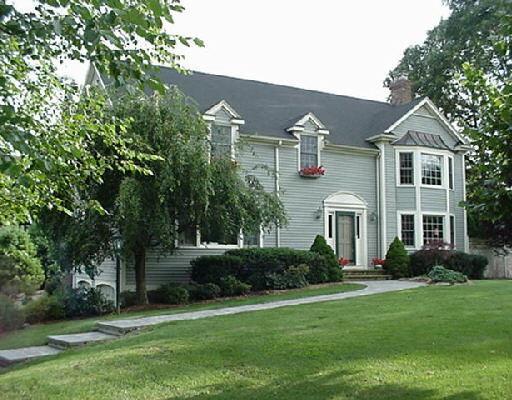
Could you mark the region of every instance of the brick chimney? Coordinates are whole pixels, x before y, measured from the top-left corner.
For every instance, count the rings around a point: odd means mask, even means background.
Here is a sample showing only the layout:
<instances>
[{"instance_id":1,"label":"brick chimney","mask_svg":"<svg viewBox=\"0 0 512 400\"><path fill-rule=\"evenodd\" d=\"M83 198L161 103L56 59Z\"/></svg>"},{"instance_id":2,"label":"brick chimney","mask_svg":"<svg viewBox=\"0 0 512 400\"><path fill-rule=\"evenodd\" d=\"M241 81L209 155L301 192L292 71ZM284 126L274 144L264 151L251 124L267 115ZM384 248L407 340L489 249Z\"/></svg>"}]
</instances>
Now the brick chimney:
<instances>
[{"instance_id":1,"label":"brick chimney","mask_svg":"<svg viewBox=\"0 0 512 400\"><path fill-rule=\"evenodd\" d=\"M393 105L400 105L408 103L413 100L412 83L408 78L404 76L400 76L389 84L390 94L390 103Z\"/></svg>"}]
</instances>

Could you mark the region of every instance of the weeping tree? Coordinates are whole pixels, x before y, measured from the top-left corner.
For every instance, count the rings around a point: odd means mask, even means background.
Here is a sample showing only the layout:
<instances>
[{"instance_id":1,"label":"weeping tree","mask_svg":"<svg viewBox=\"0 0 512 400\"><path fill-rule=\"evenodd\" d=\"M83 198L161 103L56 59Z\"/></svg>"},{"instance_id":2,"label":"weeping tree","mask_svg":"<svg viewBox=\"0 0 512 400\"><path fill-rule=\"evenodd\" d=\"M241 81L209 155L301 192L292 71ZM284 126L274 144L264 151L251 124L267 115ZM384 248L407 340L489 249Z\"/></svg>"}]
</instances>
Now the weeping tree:
<instances>
[{"instance_id":1,"label":"weeping tree","mask_svg":"<svg viewBox=\"0 0 512 400\"><path fill-rule=\"evenodd\" d=\"M132 261L135 269L137 301L141 304L147 303L146 284L146 255L151 248L169 254L173 252L178 241L187 235L195 237L197 228L203 238L222 243L238 236L242 228L253 231L285 222L284 209L276 194L266 192L253 174L245 176L240 165L229 158L209 158L208 129L197 109L178 90L174 89L163 95L125 95L115 102L114 111L117 118L131 118L131 123L128 132L135 141L144 145L148 153L156 155L160 158L150 163L151 175L133 174L124 177L120 183L115 210L117 224L123 237L125 258Z\"/></svg>"}]
</instances>

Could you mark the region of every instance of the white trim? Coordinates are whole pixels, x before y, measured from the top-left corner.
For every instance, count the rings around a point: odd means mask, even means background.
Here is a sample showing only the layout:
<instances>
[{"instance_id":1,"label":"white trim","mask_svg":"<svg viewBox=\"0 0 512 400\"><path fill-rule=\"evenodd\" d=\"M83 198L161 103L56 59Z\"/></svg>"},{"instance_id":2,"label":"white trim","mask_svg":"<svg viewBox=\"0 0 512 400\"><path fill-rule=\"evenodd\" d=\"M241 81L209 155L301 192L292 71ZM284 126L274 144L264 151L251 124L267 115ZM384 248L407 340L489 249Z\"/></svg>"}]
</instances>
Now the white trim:
<instances>
[{"instance_id":1,"label":"white trim","mask_svg":"<svg viewBox=\"0 0 512 400\"><path fill-rule=\"evenodd\" d=\"M333 151L344 154L358 154L372 156L379 154L379 150L370 148L365 148L346 145L341 145L329 143L326 141L324 141L324 149L326 150Z\"/></svg>"},{"instance_id":2,"label":"white trim","mask_svg":"<svg viewBox=\"0 0 512 400\"><path fill-rule=\"evenodd\" d=\"M93 82L93 78L95 78L96 77L98 81L101 88L104 89L106 88L105 84L96 66L93 62L89 62L89 66L86 74L86 78L84 82L84 86L97 84L95 83L97 82Z\"/></svg>"},{"instance_id":3,"label":"white trim","mask_svg":"<svg viewBox=\"0 0 512 400\"><path fill-rule=\"evenodd\" d=\"M467 225L467 210L465 206L463 208L463 220L464 242L464 250L466 253L469 252L469 239ZM465 154L462 154L462 173L463 195L463 200L465 203L466 199L466 179L465 158Z\"/></svg>"},{"instance_id":4,"label":"white trim","mask_svg":"<svg viewBox=\"0 0 512 400\"><path fill-rule=\"evenodd\" d=\"M380 210L379 214L381 226L381 258L384 258L386 253L387 247L387 219L386 215L387 211L386 206L386 190L385 167L385 143L380 141L377 145L381 152L379 173L380 177L380 199L381 197L380 206Z\"/></svg>"},{"instance_id":5,"label":"white trim","mask_svg":"<svg viewBox=\"0 0 512 400\"><path fill-rule=\"evenodd\" d=\"M325 126L320 120L319 118L315 116L312 112L306 114L296 122L295 121L294 125L286 129L287 132L300 132L304 131L304 126L308 120L318 127L316 131L319 135L329 135L329 130Z\"/></svg>"},{"instance_id":6,"label":"white trim","mask_svg":"<svg viewBox=\"0 0 512 400\"><path fill-rule=\"evenodd\" d=\"M354 236L356 252L356 258L354 267L367 268L368 262L368 237L367 233L368 229L367 224L368 204L364 198L352 192L340 191L327 196L323 202L324 226L324 236L328 244L336 251L336 229L335 212L354 212L354 224L357 225L357 219L359 216L359 239L357 236L357 226L354 227ZM329 215L333 215L332 224L332 237L330 238L328 234L329 224Z\"/></svg>"},{"instance_id":7,"label":"white trim","mask_svg":"<svg viewBox=\"0 0 512 400\"><path fill-rule=\"evenodd\" d=\"M412 115L420 108L423 106L427 106L446 127L450 134L459 141L463 144L467 144L467 140L461 136L459 132L457 131L429 98L427 96L416 105L384 131L386 133L390 133Z\"/></svg>"},{"instance_id":8,"label":"white trim","mask_svg":"<svg viewBox=\"0 0 512 400\"><path fill-rule=\"evenodd\" d=\"M275 165L275 186L276 194L279 199L280 195L280 167L279 148L281 145L281 141L279 141L277 146L275 146L275 150L274 154L275 160L274 159ZM280 228L277 224L276 229L276 247L280 247Z\"/></svg>"},{"instance_id":9,"label":"white trim","mask_svg":"<svg viewBox=\"0 0 512 400\"><path fill-rule=\"evenodd\" d=\"M401 215L415 215L415 247L406 246L406 250L412 251L419 250L423 247L424 243L423 220L423 216L443 216L443 239L445 242L449 242L450 236L450 224L449 217L455 215L449 212L429 211L425 211L418 209L416 210L397 210L397 235L401 241ZM455 223L455 234L456 232L456 220Z\"/></svg>"},{"instance_id":10,"label":"white trim","mask_svg":"<svg viewBox=\"0 0 512 400\"><path fill-rule=\"evenodd\" d=\"M240 115L236 111L226 100L222 99L217 103L204 112L204 115L211 116L215 116L220 110L224 110L225 111L231 116L231 120L237 120L242 121L242 125L243 124L243 120Z\"/></svg>"}]
</instances>

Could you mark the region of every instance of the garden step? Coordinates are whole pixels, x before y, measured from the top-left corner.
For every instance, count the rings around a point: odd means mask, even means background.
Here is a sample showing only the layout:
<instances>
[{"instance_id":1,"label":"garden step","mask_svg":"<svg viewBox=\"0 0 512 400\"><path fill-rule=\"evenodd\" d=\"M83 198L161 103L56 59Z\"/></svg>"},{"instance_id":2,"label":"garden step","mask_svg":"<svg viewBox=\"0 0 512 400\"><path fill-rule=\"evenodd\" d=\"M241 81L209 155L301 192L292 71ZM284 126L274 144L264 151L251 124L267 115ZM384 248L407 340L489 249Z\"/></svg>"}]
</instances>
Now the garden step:
<instances>
[{"instance_id":1,"label":"garden step","mask_svg":"<svg viewBox=\"0 0 512 400\"><path fill-rule=\"evenodd\" d=\"M48 344L53 347L61 349L72 347L81 346L86 344L93 343L103 342L115 339L119 336L102 332L92 331L90 332L64 335L48 336Z\"/></svg>"},{"instance_id":2,"label":"garden step","mask_svg":"<svg viewBox=\"0 0 512 400\"><path fill-rule=\"evenodd\" d=\"M345 274L344 277L344 281L350 281L369 280L388 280L392 279L392 275L380 274L357 274L353 273L351 274Z\"/></svg>"},{"instance_id":3,"label":"garden step","mask_svg":"<svg viewBox=\"0 0 512 400\"><path fill-rule=\"evenodd\" d=\"M31 346L33 347L28 347L9 350L0 350L0 366L7 366L11 364L28 360L41 357L54 355L60 353L62 350L49 346Z\"/></svg>"}]
</instances>

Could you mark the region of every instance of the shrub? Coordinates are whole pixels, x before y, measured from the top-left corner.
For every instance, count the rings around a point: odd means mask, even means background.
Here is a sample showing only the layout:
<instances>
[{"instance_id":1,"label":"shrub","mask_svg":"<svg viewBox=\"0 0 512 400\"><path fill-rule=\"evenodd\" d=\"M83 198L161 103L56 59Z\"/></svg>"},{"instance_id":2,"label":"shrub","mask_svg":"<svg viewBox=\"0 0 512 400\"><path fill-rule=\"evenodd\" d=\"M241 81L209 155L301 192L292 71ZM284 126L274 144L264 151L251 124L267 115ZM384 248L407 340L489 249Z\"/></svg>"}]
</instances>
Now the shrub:
<instances>
[{"instance_id":1,"label":"shrub","mask_svg":"<svg viewBox=\"0 0 512 400\"><path fill-rule=\"evenodd\" d=\"M311 278L310 283L318 283L330 281L341 281L343 277L343 273L335 253L333 249L328 244L323 236L317 235L310 249L310 251L318 254L324 257L327 263L328 270L324 272L318 269L312 273L309 277Z\"/></svg>"},{"instance_id":2,"label":"shrub","mask_svg":"<svg viewBox=\"0 0 512 400\"><path fill-rule=\"evenodd\" d=\"M25 312L27 322L32 323L38 323L46 321L50 321L64 319L66 315L65 303L63 297L58 295L53 295L49 296L44 296L30 302L26 305L24 310Z\"/></svg>"},{"instance_id":3,"label":"shrub","mask_svg":"<svg viewBox=\"0 0 512 400\"><path fill-rule=\"evenodd\" d=\"M178 284L173 283L169 283L161 286L156 292L158 303L167 304L173 305L184 304L188 303L189 298L189 294L188 290L184 287Z\"/></svg>"},{"instance_id":4,"label":"shrub","mask_svg":"<svg viewBox=\"0 0 512 400\"><path fill-rule=\"evenodd\" d=\"M12 295L21 292L31 292L39 287L44 282L44 273L41 265L36 256L36 248L27 232L18 227L2 227L0 230L0 291L4 293Z\"/></svg>"},{"instance_id":5,"label":"shrub","mask_svg":"<svg viewBox=\"0 0 512 400\"><path fill-rule=\"evenodd\" d=\"M211 283L201 284L193 283L187 286L189 294L190 299L195 300L207 300L214 299L220 296L221 292L221 288L217 284Z\"/></svg>"},{"instance_id":6,"label":"shrub","mask_svg":"<svg viewBox=\"0 0 512 400\"><path fill-rule=\"evenodd\" d=\"M484 272L487 266L488 262L487 258L485 256L468 254L460 251L456 251L450 253L446 260L444 265L448 268L462 273L472 279L483 279Z\"/></svg>"},{"instance_id":7,"label":"shrub","mask_svg":"<svg viewBox=\"0 0 512 400\"><path fill-rule=\"evenodd\" d=\"M220 284L221 279L230 275L236 276L240 276L241 272L242 261L240 257L227 255L215 255L211 256L203 256L191 261L192 269L191 279L194 281L202 284L207 283L211 283Z\"/></svg>"},{"instance_id":8,"label":"shrub","mask_svg":"<svg viewBox=\"0 0 512 400\"><path fill-rule=\"evenodd\" d=\"M137 297L135 292L133 291L124 291L120 293L120 302L122 307L124 308L133 306L137 304ZM150 291L148 291L148 299L150 296Z\"/></svg>"},{"instance_id":9,"label":"shrub","mask_svg":"<svg viewBox=\"0 0 512 400\"><path fill-rule=\"evenodd\" d=\"M288 267L282 274L270 274L267 278L270 286L274 289L286 289L301 288L306 286L309 284L306 278L306 274L309 272L309 268L306 264L302 264L296 267L292 266Z\"/></svg>"},{"instance_id":10,"label":"shrub","mask_svg":"<svg viewBox=\"0 0 512 400\"><path fill-rule=\"evenodd\" d=\"M0 333L1 333L21 328L25 322L24 315L23 311L15 305L13 301L6 296L0 294Z\"/></svg>"},{"instance_id":11,"label":"shrub","mask_svg":"<svg viewBox=\"0 0 512 400\"><path fill-rule=\"evenodd\" d=\"M386 255L386 261L384 266L385 270L395 278L399 278L406 277L410 275L409 266L409 256L403 244L399 238L395 236L395 238L391 244Z\"/></svg>"},{"instance_id":12,"label":"shrub","mask_svg":"<svg viewBox=\"0 0 512 400\"><path fill-rule=\"evenodd\" d=\"M425 275L436 265L443 265L450 269L463 273L472 279L482 279L486 267L488 262L487 258L483 256L468 254L463 252L457 251L446 250L438 248L424 248L411 255L411 271L414 276L421 275Z\"/></svg>"},{"instance_id":13,"label":"shrub","mask_svg":"<svg viewBox=\"0 0 512 400\"><path fill-rule=\"evenodd\" d=\"M251 289L251 285L246 283L242 282L232 275L227 276L221 279L220 286L221 292L223 296L236 296L245 295L249 293Z\"/></svg>"},{"instance_id":14,"label":"shrub","mask_svg":"<svg viewBox=\"0 0 512 400\"><path fill-rule=\"evenodd\" d=\"M62 296L64 302L66 313L66 317L70 318L75 317L80 317L101 315L113 312L114 308L113 302L106 299L99 289L92 288L86 289L82 288L76 289L69 289L69 288L52 296Z\"/></svg>"},{"instance_id":15,"label":"shrub","mask_svg":"<svg viewBox=\"0 0 512 400\"><path fill-rule=\"evenodd\" d=\"M436 265L438 266L434 266L428 274L428 277L434 282L447 282L452 284L457 283L463 283L467 281L467 277L463 274L459 272L447 269L442 266Z\"/></svg>"}]
</instances>

